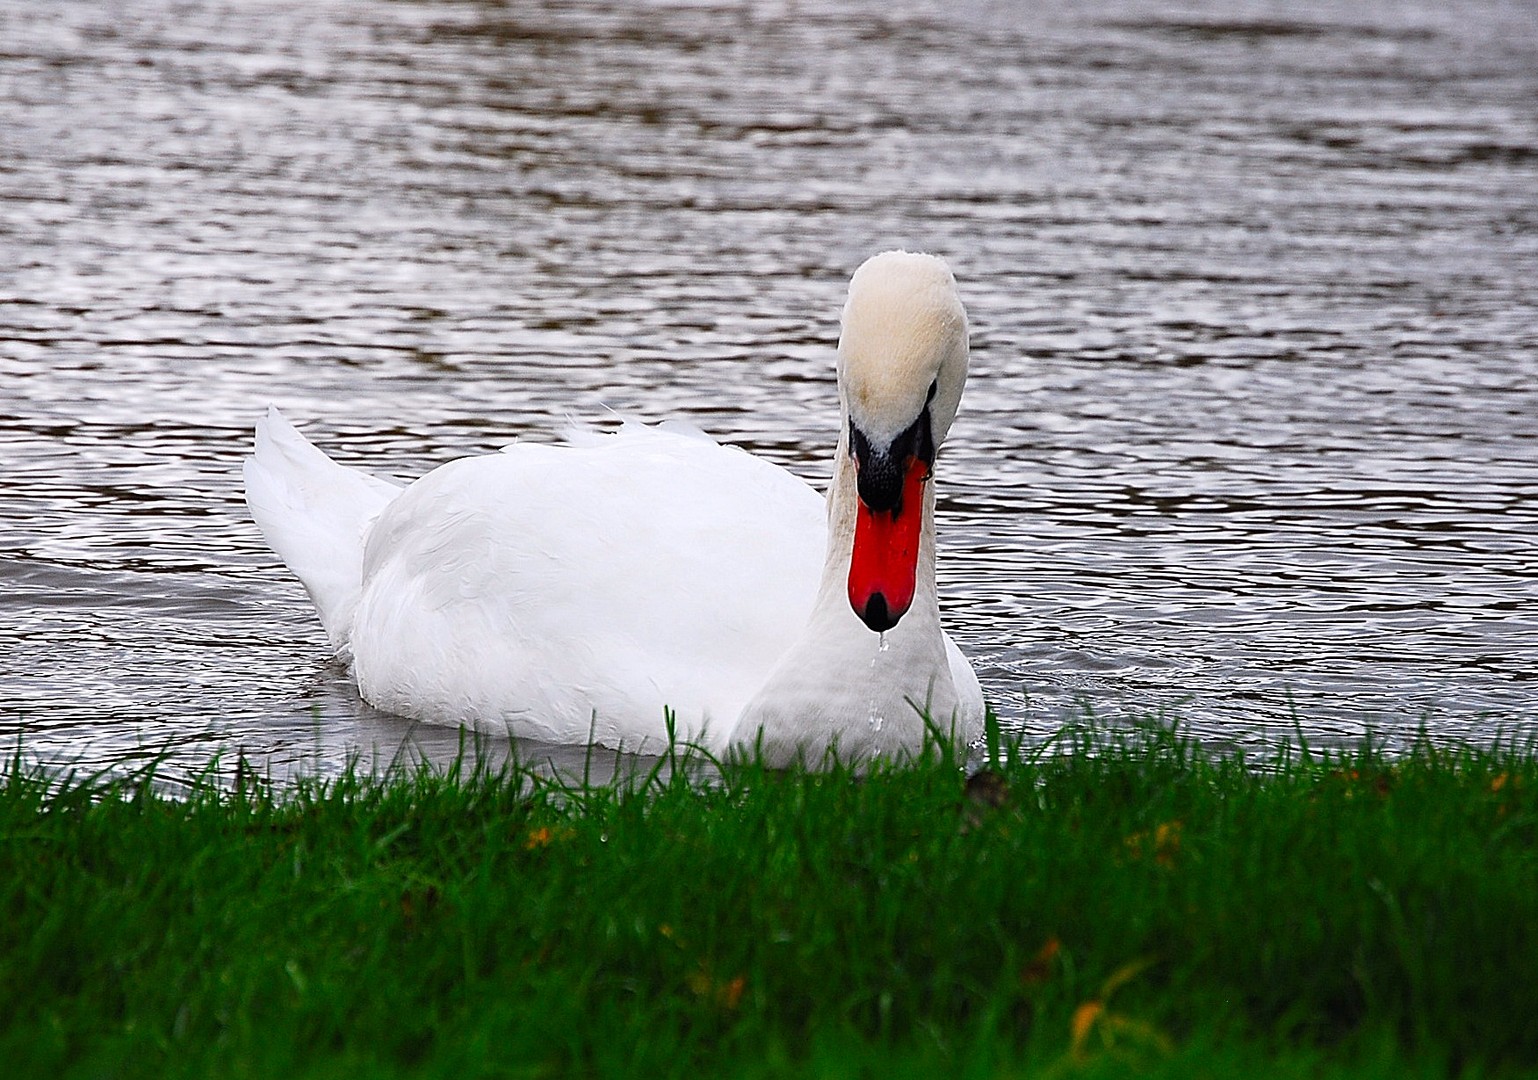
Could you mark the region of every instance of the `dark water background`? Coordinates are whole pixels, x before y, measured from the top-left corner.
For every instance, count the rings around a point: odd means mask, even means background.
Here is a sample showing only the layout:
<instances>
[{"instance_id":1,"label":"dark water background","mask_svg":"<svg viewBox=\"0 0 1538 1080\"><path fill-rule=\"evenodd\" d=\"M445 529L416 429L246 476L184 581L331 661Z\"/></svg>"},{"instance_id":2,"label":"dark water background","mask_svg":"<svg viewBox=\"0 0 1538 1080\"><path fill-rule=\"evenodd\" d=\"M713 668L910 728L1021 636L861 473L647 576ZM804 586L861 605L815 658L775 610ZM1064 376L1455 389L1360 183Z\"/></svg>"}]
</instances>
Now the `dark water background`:
<instances>
[{"instance_id":1,"label":"dark water background","mask_svg":"<svg viewBox=\"0 0 1538 1080\"><path fill-rule=\"evenodd\" d=\"M962 283L974 325L974 378L941 464L942 587L949 621L1004 718L1038 738L1088 704L1113 720L1163 713L1215 745L1267 746L1299 729L1315 740L1408 739L1422 723L1449 740L1538 735L1538 13L1530 0L1193 4L1146 0L738 3L0 0L0 740L34 760L96 768L167 754L172 774L240 749L280 772L454 749L456 733L409 725L364 707L333 665L302 591L264 548L241 503L238 465L263 407L275 402L340 460L403 476L611 410L648 419L680 416L819 479L836 431L832 351L846 276L869 252L900 245L946 254Z\"/></svg>"}]
</instances>

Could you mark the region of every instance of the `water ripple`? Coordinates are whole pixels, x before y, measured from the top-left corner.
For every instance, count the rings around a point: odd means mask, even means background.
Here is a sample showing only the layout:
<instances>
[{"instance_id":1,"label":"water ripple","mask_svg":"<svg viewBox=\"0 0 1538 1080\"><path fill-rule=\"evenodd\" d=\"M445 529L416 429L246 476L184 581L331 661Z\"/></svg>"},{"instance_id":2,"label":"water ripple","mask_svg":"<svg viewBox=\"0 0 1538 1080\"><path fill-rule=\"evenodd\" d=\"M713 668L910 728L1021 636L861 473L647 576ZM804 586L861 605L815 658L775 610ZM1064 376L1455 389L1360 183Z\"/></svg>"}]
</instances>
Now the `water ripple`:
<instances>
[{"instance_id":1,"label":"water ripple","mask_svg":"<svg viewBox=\"0 0 1538 1080\"><path fill-rule=\"evenodd\" d=\"M1409 738L1423 721L1449 739L1533 729L1538 613L1538 113L1538 24L1517 0L1386 3L1228 6L1221 15L1151 0L1094 0L1051 12L962 3L534 4L138 0L126 6L0 0L0 225L8 258L0 270L0 730L44 760L96 767L162 753L191 770L218 749L246 748L279 769L334 766L349 754L450 753L456 744L367 709L330 664L300 588L274 566L240 505L238 470L255 416L273 401L345 461L404 476L520 438L551 438L570 416L682 417L818 479L834 437L831 355L844 279L871 250L899 244L947 253L962 280L974 325L974 379L941 467L944 606L1002 714L1035 735L1087 704L1112 716L1167 711L1213 743L1261 746L1300 727L1317 739Z\"/></svg>"}]
</instances>

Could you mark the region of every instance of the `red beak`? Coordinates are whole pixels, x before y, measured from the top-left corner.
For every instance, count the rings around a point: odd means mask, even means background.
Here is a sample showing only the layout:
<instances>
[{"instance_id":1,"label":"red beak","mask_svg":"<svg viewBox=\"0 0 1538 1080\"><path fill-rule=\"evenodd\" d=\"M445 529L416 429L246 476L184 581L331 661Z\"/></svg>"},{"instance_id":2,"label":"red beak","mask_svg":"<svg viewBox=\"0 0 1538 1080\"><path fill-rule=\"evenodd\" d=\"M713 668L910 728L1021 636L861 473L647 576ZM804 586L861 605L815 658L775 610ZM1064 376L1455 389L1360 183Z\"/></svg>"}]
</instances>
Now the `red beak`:
<instances>
[{"instance_id":1,"label":"red beak","mask_svg":"<svg viewBox=\"0 0 1538 1080\"><path fill-rule=\"evenodd\" d=\"M881 633L895 626L910 607L915 589L916 570L923 519L924 495L923 486L930 474L930 465L918 456L909 456L904 467L901 496L890 510L872 510L861 497L857 502L857 516L847 591L853 610L870 629Z\"/></svg>"}]
</instances>

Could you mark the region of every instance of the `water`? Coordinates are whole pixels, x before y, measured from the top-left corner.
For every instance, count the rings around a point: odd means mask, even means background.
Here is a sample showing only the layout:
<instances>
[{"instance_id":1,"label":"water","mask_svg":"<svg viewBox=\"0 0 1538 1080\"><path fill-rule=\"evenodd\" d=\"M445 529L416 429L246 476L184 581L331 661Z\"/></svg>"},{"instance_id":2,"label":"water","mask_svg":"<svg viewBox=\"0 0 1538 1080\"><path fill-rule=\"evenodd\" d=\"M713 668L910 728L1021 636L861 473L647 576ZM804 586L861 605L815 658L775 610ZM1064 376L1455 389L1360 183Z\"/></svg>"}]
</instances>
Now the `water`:
<instances>
[{"instance_id":1,"label":"water","mask_svg":"<svg viewBox=\"0 0 1538 1080\"><path fill-rule=\"evenodd\" d=\"M255 417L272 401L343 461L405 476L518 437L548 438L569 416L681 417L819 479L836 433L831 353L846 276L870 252L900 244L949 256L974 320L974 378L938 470L945 616L1003 717L1036 738L1088 703L1113 719L1163 712L1213 744L1265 747L1298 727L1317 740L1408 739L1421 723L1450 739L1538 733L1538 17L1527 0L1193 4L1124 0L1067 3L584 3L0 0L0 739L49 765L116 766L164 753L176 775L239 749L279 772L454 752L457 732L409 725L366 708L332 664L302 592L263 547L241 504L238 469Z\"/></svg>"}]
</instances>

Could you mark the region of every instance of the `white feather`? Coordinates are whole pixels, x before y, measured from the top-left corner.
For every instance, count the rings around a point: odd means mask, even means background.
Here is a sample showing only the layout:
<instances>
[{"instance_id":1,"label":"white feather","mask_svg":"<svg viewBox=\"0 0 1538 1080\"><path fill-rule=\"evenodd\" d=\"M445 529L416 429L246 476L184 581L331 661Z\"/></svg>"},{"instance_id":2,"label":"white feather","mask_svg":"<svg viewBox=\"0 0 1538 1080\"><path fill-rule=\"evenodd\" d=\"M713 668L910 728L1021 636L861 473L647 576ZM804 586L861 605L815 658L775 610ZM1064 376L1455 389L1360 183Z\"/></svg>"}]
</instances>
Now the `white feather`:
<instances>
[{"instance_id":1,"label":"white feather","mask_svg":"<svg viewBox=\"0 0 1538 1080\"><path fill-rule=\"evenodd\" d=\"M909 752L924 740L923 712L964 740L980 732L984 705L975 673L940 626L934 574L933 484L926 484L914 599L906 615L882 636L868 629L851 608L846 589L857 504L855 468L843 435L827 500L789 472L680 424L656 428L630 422L614 433L570 432L567 445L516 443L496 454L450 462L404 488L331 462L272 409L257 430L257 455L245 465L248 503L268 542L304 583L339 654L351 661L362 695L376 706L407 716L556 741L661 749L672 714L678 735L717 750L758 745L771 762L816 761L832 745L848 760ZM839 363L844 407L872 430L901 430L929 407L937 446L955 413L966 371L966 321L948 268L932 257L889 252L866 262L852 282Z\"/></svg>"},{"instance_id":2,"label":"white feather","mask_svg":"<svg viewBox=\"0 0 1538 1080\"><path fill-rule=\"evenodd\" d=\"M400 486L364 472L339 465L306 440L274 407L256 427L256 453L243 464L247 504L266 541L303 583L337 652L346 657L354 610L362 585L363 546L374 519L402 490Z\"/></svg>"}]
</instances>

